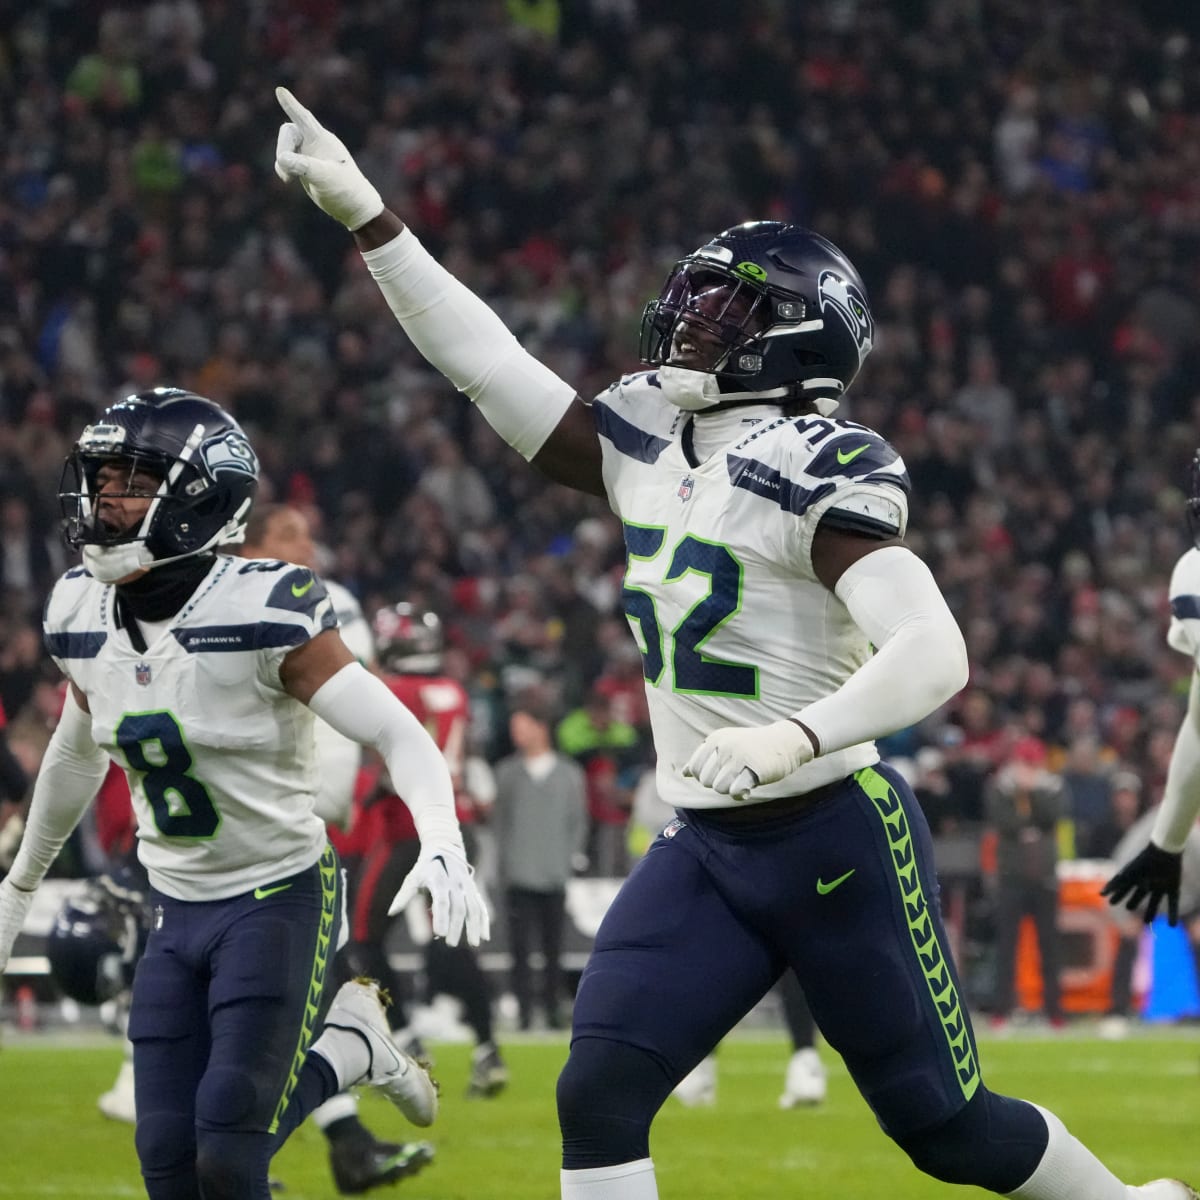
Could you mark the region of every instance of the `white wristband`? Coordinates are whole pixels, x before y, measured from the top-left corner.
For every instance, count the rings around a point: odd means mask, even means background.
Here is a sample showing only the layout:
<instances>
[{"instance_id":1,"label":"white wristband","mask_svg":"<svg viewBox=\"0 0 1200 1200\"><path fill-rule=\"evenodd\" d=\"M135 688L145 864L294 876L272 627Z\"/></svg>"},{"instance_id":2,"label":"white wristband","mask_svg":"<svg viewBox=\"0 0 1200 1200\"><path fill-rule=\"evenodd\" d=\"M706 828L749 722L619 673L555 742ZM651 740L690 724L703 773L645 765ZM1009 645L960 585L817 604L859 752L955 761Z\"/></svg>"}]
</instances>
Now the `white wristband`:
<instances>
[{"instance_id":1,"label":"white wristband","mask_svg":"<svg viewBox=\"0 0 1200 1200\"><path fill-rule=\"evenodd\" d=\"M364 260L398 322L424 358L470 398L501 437L528 460L536 455L575 399L575 389L523 349L495 312L430 256L408 228L384 245L362 253Z\"/></svg>"}]
</instances>

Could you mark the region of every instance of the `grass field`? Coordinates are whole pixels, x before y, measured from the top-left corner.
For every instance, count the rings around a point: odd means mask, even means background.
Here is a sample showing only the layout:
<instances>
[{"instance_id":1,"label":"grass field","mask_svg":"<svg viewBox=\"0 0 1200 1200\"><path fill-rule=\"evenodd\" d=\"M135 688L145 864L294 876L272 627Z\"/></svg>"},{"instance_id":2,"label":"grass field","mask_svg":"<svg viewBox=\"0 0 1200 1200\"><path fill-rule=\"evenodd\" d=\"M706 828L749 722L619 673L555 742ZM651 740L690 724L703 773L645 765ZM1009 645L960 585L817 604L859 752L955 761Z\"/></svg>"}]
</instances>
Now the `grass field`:
<instances>
[{"instance_id":1,"label":"grass field","mask_svg":"<svg viewBox=\"0 0 1200 1200\"><path fill-rule=\"evenodd\" d=\"M831 1070L828 1103L814 1110L783 1112L775 1107L787 1054L781 1037L733 1037L721 1048L718 1104L710 1110L686 1110L672 1100L656 1121L652 1144L662 1200L760 1200L768 1197L885 1200L943 1200L987 1196L982 1190L949 1188L919 1175L878 1129L834 1054L821 1051ZM980 1047L986 1078L993 1089L1035 1099L1053 1109L1123 1177L1134 1183L1165 1174L1200 1180L1200 1038L1195 1031L1166 1031L1105 1043L1079 1034L990 1040ZM128 1200L143 1196L129 1126L106 1122L95 1109L95 1097L111 1083L121 1056L116 1043L93 1037L73 1046L52 1038L12 1040L0 1050L0 1196L6 1200ZM443 1097L442 1114L430 1133L438 1158L420 1176L372 1193L384 1200L558 1200L558 1136L553 1104L554 1080L565 1055L565 1041L511 1040L504 1047L514 1081L502 1096L492 1101L465 1101L469 1048L459 1045L434 1046ZM321 1134L308 1124L295 1134L275 1161L273 1173L287 1186L281 1200L330 1200L335 1196ZM405 1128L395 1111L369 1094L362 1102L363 1117L381 1136L404 1138Z\"/></svg>"}]
</instances>

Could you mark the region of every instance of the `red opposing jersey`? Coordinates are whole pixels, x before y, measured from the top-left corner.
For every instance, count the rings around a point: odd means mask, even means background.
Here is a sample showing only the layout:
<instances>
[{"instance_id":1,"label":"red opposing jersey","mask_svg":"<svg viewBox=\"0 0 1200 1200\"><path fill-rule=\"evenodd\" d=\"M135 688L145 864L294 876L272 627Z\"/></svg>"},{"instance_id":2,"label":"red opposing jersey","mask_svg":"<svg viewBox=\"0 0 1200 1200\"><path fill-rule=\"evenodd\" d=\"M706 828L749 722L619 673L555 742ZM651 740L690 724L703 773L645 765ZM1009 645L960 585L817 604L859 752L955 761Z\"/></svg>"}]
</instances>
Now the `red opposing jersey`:
<instances>
[{"instance_id":1,"label":"red opposing jersey","mask_svg":"<svg viewBox=\"0 0 1200 1200\"><path fill-rule=\"evenodd\" d=\"M454 680L444 676L412 675L388 675L383 680L393 693L425 727L443 753L450 771L456 794L462 790L469 723L469 698L462 686Z\"/></svg>"},{"instance_id":2,"label":"red opposing jersey","mask_svg":"<svg viewBox=\"0 0 1200 1200\"><path fill-rule=\"evenodd\" d=\"M457 815L461 825L473 822L476 816L474 802L463 786L469 718L469 697L460 684L448 677L423 675L388 675L383 677L385 684L429 732L445 757L455 790ZM360 774L360 793L356 800L356 818L349 836L334 839L339 852L345 856L364 854L367 848L381 840L392 843L416 839L417 833L408 808L395 794L378 787L379 765L370 764Z\"/></svg>"}]
</instances>

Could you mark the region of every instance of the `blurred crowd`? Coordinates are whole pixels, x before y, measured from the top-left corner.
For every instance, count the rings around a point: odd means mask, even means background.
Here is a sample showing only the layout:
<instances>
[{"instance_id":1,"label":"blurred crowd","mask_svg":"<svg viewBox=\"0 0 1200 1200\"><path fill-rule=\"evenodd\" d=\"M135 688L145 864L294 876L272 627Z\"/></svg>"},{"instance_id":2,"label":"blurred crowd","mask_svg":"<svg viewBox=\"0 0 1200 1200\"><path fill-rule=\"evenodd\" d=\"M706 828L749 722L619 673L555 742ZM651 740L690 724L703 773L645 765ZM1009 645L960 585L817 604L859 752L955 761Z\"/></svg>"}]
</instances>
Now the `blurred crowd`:
<instances>
[{"instance_id":1,"label":"blurred crowd","mask_svg":"<svg viewBox=\"0 0 1200 1200\"><path fill-rule=\"evenodd\" d=\"M622 824L650 754L638 654L619 608L624 555L618 523L599 502L542 482L408 346L344 232L273 175L277 83L287 84L345 141L388 202L452 271L493 304L526 346L589 396L637 364L637 319L673 261L719 229L753 217L808 223L842 246L865 276L877 324L876 348L840 414L878 428L903 454L914 484L909 544L929 561L965 631L973 664L970 686L934 718L883 747L909 771L939 833L982 822L986 781L1030 755L1065 782L1074 854L1103 856L1160 790L1191 667L1164 644L1168 571L1187 543L1182 504L1200 401L1200 72L1184 6L1136 0L773 0L744 5L708 0L57 0L7 9L0 54L0 692L14 754L32 772L57 709L54 671L39 646L40 603L68 559L59 538L56 490L66 448L85 422L121 394L162 383L190 387L230 408L247 428L264 466L263 497L300 505L320 534L327 571L372 607L405 598L440 613L451 640L446 665L475 699L477 752L493 761L507 750L506 699L535 682L557 689L566 749L588 763L595 821ZM616 722L619 753L596 755Z\"/></svg>"}]
</instances>

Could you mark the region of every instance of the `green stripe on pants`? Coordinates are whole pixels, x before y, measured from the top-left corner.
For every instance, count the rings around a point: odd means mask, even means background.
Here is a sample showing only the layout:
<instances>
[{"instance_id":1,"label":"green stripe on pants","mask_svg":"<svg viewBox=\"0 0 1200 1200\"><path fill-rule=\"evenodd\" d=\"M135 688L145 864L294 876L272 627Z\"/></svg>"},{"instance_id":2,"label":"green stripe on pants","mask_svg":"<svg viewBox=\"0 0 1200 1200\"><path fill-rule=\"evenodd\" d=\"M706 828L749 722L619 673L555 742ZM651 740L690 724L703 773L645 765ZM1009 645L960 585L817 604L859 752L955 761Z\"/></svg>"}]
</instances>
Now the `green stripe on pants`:
<instances>
[{"instance_id":1,"label":"green stripe on pants","mask_svg":"<svg viewBox=\"0 0 1200 1200\"><path fill-rule=\"evenodd\" d=\"M899 887L911 940L954 1060L957 1077L965 1099L970 1100L980 1083L979 1068L960 998L936 932L918 870L912 836L901 800L887 779L871 766L854 773L854 780L872 802L882 821Z\"/></svg>"},{"instance_id":2,"label":"green stripe on pants","mask_svg":"<svg viewBox=\"0 0 1200 1200\"><path fill-rule=\"evenodd\" d=\"M276 1107L269 1128L269 1133L276 1134L281 1119L290 1101L316 1030L329 964L335 948L332 943L336 914L337 886L337 858L332 846L327 844L319 864L322 889L322 908L311 975L300 1034L284 1089Z\"/></svg>"}]
</instances>

